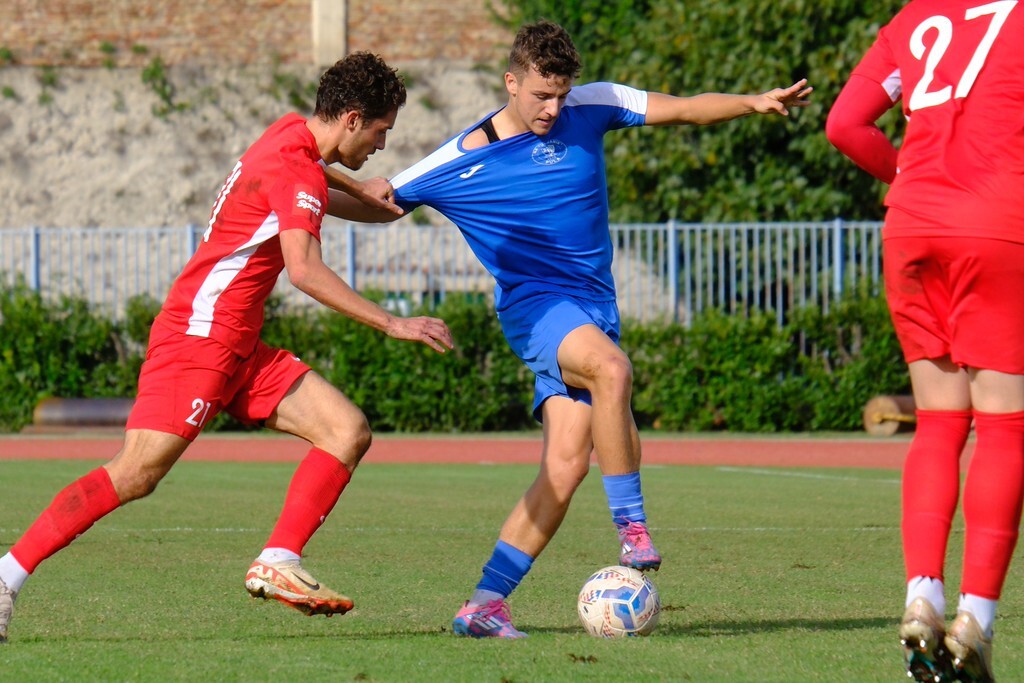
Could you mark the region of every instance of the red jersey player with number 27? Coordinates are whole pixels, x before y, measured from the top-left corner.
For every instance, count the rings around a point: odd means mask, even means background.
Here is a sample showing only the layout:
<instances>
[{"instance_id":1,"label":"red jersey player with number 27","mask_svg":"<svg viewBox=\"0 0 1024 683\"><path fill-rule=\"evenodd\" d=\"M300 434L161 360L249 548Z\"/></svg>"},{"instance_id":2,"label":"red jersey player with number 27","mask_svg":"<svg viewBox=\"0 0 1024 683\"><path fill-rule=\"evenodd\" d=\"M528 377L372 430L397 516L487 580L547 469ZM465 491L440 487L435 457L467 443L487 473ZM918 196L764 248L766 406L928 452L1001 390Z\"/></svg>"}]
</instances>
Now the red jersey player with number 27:
<instances>
[{"instance_id":1,"label":"red jersey player with number 27","mask_svg":"<svg viewBox=\"0 0 1024 683\"><path fill-rule=\"evenodd\" d=\"M72 483L61 492L0 561L0 642L6 641L15 598L36 567L119 506L151 493L207 422L222 410L244 421L303 437L312 447L292 478L280 516L264 549L250 567L244 585L254 597L278 600L306 614L341 614L352 608L353 601L317 582L300 564L302 549L333 508L370 443L370 431L364 414L344 395L289 352L269 347L259 339L265 301L284 269L292 285L332 309L398 339L421 342L442 353L453 345L448 327L435 317L397 318L354 291L321 260L320 229L328 192L323 165L337 163L358 170L372 153L381 149L407 94L400 76L377 56L357 52L334 64L321 78L314 115L306 117L291 113L272 125L241 157L218 194L202 243L179 276L153 326L147 356L140 375L138 395L127 424L123 448L111 461ZM361 183L346 178L345 189L377 207L388 207L391 186L381 178ZM198 581L182 562L181 581Z\"/></svg>"},{"instance_id":2,"label":"red jersey player with number 27","mask_svg":"<svg viewBox=\"0 0 1024 683\"><path fill-rule=\"evenodd\" d=\"M952 0L912 0L886 25L852 74L829 115L827 133L833 144L865 170L891 185L885 200L884 265L886 296L909 370L917 409L917 429L904 464L902 532L907 584L905 611L900 631L909 676L919 681L992 681L992 637L997 605L1018 536L1024 487L1024 54L1024 6L1017 0L987 2ZM965 530L963 569L956 616L945 626L944 562L952 520L958 503L960 458L973 421L977 439L963 491ZM874 121L900 100L907 120L905 136L898 153Z\"/></svg>"}]
</instances>

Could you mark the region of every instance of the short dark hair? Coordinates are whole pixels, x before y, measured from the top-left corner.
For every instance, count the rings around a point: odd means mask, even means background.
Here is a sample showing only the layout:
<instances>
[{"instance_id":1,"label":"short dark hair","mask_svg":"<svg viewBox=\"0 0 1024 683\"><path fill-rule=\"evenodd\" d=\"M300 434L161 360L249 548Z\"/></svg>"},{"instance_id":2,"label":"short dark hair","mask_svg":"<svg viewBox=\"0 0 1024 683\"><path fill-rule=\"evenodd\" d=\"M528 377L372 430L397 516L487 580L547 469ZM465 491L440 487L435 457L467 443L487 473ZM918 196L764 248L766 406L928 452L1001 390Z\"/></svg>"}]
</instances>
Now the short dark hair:
<instances>
[{"instance_id":1,"label":"short dark hair","mask_svg":"<svg viewBox=\"0 0 1024 683\"><path fill-rule=\"evenodd\" d=\"M398 109L405 104L407 95L402 77L379 56L366 52L355 52L338 61L322 75L317 92L315 113L321 120L330 121L336 120L348 111L357 110L365 120L379 119Z\"/></svg>"},{"instance_id":2,"label":"short dark hair","mask_svg":"<svg viewBox=\"0 0 1024 683\"><path fill-rule=\"evenodd\" d=\"M581 70L580 57L571 38L566 30L556 23L544 19L535 23L523 25L516 34L509 56L509 71L518 76L524 74L533 66L542 77L558 76L574 79L578 77Z\"/></svg>"}]
</instances>

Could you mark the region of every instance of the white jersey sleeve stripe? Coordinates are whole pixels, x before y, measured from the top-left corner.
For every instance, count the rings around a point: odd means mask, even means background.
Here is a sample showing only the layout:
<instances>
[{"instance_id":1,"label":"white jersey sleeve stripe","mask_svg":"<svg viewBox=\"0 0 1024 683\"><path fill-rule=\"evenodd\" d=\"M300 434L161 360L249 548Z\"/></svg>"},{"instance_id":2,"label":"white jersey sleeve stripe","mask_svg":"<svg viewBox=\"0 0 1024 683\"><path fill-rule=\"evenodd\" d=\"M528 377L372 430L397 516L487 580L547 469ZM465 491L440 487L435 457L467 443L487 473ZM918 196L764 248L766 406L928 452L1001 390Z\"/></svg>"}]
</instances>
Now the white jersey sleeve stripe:
<instances>
[{"instance_id":1,"label":"white jersey sleeve stripe","mask_svg":"<svg viewBox=\"0 0 1024 683\"><path fill-rule=\"evenodd\" d=\"M459 135L452 139L434 152L420 161L395 176L391 181L392 186L396 189L446 163L464 155L458 144L463 135Z\"/></svg>"},{"instance_id":2,"label":"white jersey sleeve stripe","mask_svg":"<svg viewBox=\"0 0 1024 683\"><path fill-rule=\"evenodd\" d=\"M596 82L571 90L566 105L612 105L620 107L641 115L645 115L647 110L648 92L620 84L605 82Z\"/></svg>"},{"instance_id":3,"label":"white jersey sleeve stripe","mask_svg":"<svg viewBox=\"0 0 1024 683\"><path fill-rule=\"evenodd\" d=\"M279 221L275 212L271 212L249 240L237 249L220 260L211 270L200 286L192 304L192 314L189 319L189 324L186 334L192 336L209 337L214 315L214 309L219 296L245 267L251 257L261 245L279 233Z\"/></svg>"}]
</instances>

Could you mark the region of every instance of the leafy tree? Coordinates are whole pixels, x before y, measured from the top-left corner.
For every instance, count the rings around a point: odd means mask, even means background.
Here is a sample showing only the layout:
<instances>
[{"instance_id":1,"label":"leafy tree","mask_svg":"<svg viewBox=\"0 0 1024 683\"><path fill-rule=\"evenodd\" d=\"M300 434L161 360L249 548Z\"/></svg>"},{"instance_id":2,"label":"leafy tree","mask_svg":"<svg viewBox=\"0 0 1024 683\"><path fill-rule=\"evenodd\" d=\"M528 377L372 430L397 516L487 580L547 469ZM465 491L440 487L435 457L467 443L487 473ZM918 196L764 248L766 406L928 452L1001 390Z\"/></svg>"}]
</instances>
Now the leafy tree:
<instances>
[{"instance_id":1,"label":"leafy tree","mask_svg":"<svg viewBox=\"0 0 1024 683\"><path fill-rule=\"evenodd\" d=\"M605 136L612 220L623 222L676 220L687 221L722 221L821 220L839 216L849 219L881 219L885 186L858 169L828 143L823 132L828 110L851 71L883 25L903 6L903 0L779 0L772 2L721 0L717 2L592 0L565 3L554 0L502 0L494 15L511 28L543 17L560 23L571 33L584 61L580 82L610 80L649 90L684 95L711 92L754 93L807 78L815 90L811 106L792 113L790 119L754 116L714 126L627 130ZM894 109L882 118L883 129L896 139L902 119Z\"/></svg>"}]
</instances>

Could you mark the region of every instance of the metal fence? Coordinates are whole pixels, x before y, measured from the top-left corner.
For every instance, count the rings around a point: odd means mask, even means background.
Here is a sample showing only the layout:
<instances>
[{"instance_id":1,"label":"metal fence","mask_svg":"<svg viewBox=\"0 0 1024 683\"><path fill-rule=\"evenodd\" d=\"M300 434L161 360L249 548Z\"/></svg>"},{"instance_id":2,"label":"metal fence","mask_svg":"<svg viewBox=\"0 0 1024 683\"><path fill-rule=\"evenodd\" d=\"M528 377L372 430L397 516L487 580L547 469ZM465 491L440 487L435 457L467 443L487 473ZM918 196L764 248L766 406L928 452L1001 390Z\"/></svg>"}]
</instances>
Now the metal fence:
<instances>
[{"instance_id":1,"label":"metal fence","mask_svg":"<svg viewBox=\"0 0 1024 683\"><path fill-rule=\"evenodd\" d=\"M826 310L846 289L864 284L877 290L881 277L881 223L847 222L837 219L829 222L696 224L686 223L611 225L611 235L616 248L613 266L623 317L641 321L668 319L689 323L696 314L711 308L739 314L754 310L772 311L781 325L794 307L818 306ZM123 316L127 299L144 293L161 300L203 234L199 225L173 228L52 228L0 229L0 277L10 285L19 278L48 297L71 295L85 298L117 319ZM324 260L358 290L382 296L387 304L404 314L419 304L433 305L451 295L490 300L494 284L453 226L431 227L404 223L373 226L327 221L323 233ZM312 301L286 283L283 275L276 292L288 306L309 305Z\"/></svg>"}]
</instances>

